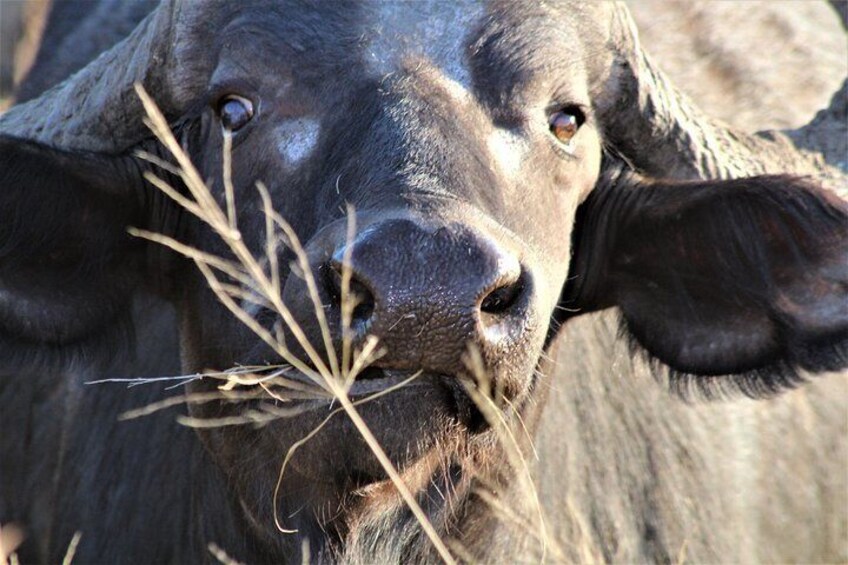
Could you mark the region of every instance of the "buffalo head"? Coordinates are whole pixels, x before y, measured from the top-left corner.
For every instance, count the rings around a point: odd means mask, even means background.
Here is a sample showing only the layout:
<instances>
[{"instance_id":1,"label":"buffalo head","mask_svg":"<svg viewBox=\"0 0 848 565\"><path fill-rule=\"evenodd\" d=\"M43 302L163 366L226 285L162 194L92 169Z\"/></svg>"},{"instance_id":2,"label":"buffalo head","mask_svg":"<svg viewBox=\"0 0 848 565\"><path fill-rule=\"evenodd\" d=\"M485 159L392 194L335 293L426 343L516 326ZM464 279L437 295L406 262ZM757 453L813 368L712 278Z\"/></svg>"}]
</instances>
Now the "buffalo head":
<instances>
[{"instance_id":1,"label":"buffalo head","mask_svg":"<svg viewBox=\"0 0 848 565\"><path fill-rule=\"evenodd\" d=\"M531 419L541 400L540 367L560 325L576 314L617 306L632 342L680 375L674 383L712 383L758 395L799 383L798 370L818 372L844 366L847 319L846 205L810 179L777 174L801 160L780 141L740 136L692 111L640 52L624 9L611 3L515 4L444 3L295 5L278 2L162 2L128 38L60 85L0 119L0 352L19 366L79 362L115 351L131 322L128 304L134 294L149 289L171 300L178 311L185 372L280 363L276 353L228 312L190 262L126 234L127 225L158 232L217 256L230 254L216 234L144 180L150 169L186 194L178 173L138 154L165 155L143 124L143 112L132 86L140 82L161 108L172 129L222 206L227 202L222 156L229 136L236 225L246 246L262 259L303 336L299 339L285 326L287 347L314 368L309 351L340 357L347 337L356 349L375 336L384 352L352 385L354 399L419 375L411 384L362 406L360 411L393 462L423 489L435 474L461 486L495 451L489 428L465 390L469 349L478 352L485 371L505 400L504 411ZM273 549L289 547L273 530L274 519L305 532L343 537L358 508L378 505L383 470L347 419L335 418L294 457L275 506L272 495L283 453L326 418L328 403L318 403L298 416L261 427L225 427L198 431L214 462L224 471L253 532ZM267 225L258 181L264 182L274 208L302 242L315 288L311 290L290 246L263 258ZM247 296L241 306L269 331L281 324L276 310ZM192 415L204 418L235 414L244 407L214 402L191 406ZM343 285L357 297L348 328L341 324ZM311 292L316 292L330 332L319 326ZM355 210L357 232L347 237L348 211ZM217 384L199 380L189 388L201 393Z\"/></svg>"}]
</instances>

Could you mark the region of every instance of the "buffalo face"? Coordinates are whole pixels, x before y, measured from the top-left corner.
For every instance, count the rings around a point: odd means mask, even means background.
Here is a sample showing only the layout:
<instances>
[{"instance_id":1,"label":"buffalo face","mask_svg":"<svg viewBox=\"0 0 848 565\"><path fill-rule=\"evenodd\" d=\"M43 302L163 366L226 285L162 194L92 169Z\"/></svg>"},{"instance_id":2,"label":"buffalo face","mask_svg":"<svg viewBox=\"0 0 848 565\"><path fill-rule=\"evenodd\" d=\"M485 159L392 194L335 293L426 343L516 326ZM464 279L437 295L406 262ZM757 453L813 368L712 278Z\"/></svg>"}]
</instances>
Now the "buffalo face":
<instances>
[{"instance_id":1,"label":"buffalo face","mask_svg":"<svg viewBox=\"0 0 848 565\"><path fill-rule=\"evenodd\" d=\"M556 74L546 67L555 57L510 61L500 40L502 21L486 28L482 12L458 24L445 21L452 14L364 14L380 23L365 23L367 30L397 17L396 28L382 28L379 39L351 44L326 39L345 12L326 14L315 33L324 40L320 49L302 48L310 40L294 33L286 17L248 11L218 41L218 55L199 115L185 124L180 132L204 178L216 179L215 192L222 196L221 159L224 130L232 131L232 157L240 231L259 256L263 251L265 223L255 182L267 184L276 210L290 223L305 247L337 357L342 358L341 278L346 256L357 301L349 334L355 349L372 335L384 353L354 384L350 394L357 399L419 374L411 384L360 409L394 462L402 468L444 453L444 446L488 441L485 422L465 391L470 347L480 353L487 376L516 412L521 410L537 384L536 372L568 271L571 227L576 208L594 186L600 170L601 146L579 44L559 41L550 53L570 53ZM228 314L199 279L183 299L184 359L188 371L279 362L277 357ZM375 458L344 418L336 418L292 459L287 485L300 478L315 497L314 508L358 486L385 478ZM323 421L326 408L255 431L204 431L211 449L247 492L257 483L256 476L244 477L240 437L251 435L279 454ZM293 273L294 254L286 248L278 259L283 299L315 350L326 357L324 340L304 277ZM276 323L287 330L287 346L308 361L308 354L271 310L252 303L246 307L271 330ZM512 86L508 92L488 75L495 69L524 77L527 87ZM226 254L214 237L200 229L187 236L211 253ZM411 31L441 30L431 44L400 46ZM192 408L197 417L222 416L219 406ZM347 240L348 207L354 211L357 229L352 241ZM257 481L267 485L278 471L276 460L267 470L274 475Z\"/></svg>"}]
</instances>

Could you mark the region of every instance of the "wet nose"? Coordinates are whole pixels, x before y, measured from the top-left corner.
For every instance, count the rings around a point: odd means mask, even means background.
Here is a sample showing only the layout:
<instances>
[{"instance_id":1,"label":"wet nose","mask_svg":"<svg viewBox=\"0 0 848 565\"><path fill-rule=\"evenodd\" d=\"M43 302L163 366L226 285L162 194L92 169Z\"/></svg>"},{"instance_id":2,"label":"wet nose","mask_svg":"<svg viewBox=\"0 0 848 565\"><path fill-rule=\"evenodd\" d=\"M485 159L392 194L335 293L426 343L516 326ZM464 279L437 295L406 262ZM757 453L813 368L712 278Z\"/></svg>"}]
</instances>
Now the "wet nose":
<instances>
[{"instance_id":1,"label":"wet nose","mask_svg":"<svg viewBox=\"0 0 848 565\"><path fill-rule=\"evenodd\" d=\"M341 311L344 270L348 269L349 289L355 304L350 317L350 329L359 337L369 334L377 337L387 353L382 362L397 367L421 368L438 371L455 371L469 343L475 344L484 351L496 348L523 329L523 313L527 307L528 280L517 257L493 239L461 226L429 227L407 219L392 219L371 225L352 242L338 245L330 258L320 268L323 287L330 307Z\"/></svg>"}]
</instances>

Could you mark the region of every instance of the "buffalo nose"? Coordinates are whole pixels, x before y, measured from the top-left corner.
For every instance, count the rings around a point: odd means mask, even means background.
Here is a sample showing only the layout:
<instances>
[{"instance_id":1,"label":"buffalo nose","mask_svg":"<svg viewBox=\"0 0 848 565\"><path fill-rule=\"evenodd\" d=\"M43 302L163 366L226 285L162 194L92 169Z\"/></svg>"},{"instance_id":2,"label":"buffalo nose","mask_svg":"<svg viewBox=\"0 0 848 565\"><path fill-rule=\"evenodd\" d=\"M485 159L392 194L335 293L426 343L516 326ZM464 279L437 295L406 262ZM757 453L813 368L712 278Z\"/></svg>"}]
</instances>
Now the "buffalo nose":
<instances>
[{"instance_id":1,"label":"buffalo nose","mask_svg":"<svg viewBox=\"0 0 848 565\"><path fill-rule=\"evenodd\" d=\"M345 268L349 269L350 292L356 299L349 326L360 337L368 334L377 336L387 353L384 361L392 365L454 372L469 343L473 343L485 351L496 347L521 331L524 326L522 312L526 309L527 279L516 256L503 249L497 242L462 226L428 227L406 219L392 219L371 225L351 243L337 247L330 260L321 267L325 292L333 307L340 309L342 297L342 276Z\"/></svg>"},{"instance_id":2,"label":"buffalo nose","mask_svg":"<svg viewBox=\"0 0 848 565\"><path fill-rule=\"evenodd\" d=\"M352 301L350 316L350 324L353 329L359 331L367 329L375 308L375 297L369 286L361 280L361 275L352 267L349 272L346 292L345 288L343 262L332 260L322 268L323 282L327 295L334 306L341 311L343 296L347 293ZM517 268L512 272L498 273L491 289L482 293L479 307L481 323L488 325L497 322L496 317L509 311L519 298L523 289L523 281ZM504 263L499 261L498 266L503 267Z\"/></svg>"}]
</instances>

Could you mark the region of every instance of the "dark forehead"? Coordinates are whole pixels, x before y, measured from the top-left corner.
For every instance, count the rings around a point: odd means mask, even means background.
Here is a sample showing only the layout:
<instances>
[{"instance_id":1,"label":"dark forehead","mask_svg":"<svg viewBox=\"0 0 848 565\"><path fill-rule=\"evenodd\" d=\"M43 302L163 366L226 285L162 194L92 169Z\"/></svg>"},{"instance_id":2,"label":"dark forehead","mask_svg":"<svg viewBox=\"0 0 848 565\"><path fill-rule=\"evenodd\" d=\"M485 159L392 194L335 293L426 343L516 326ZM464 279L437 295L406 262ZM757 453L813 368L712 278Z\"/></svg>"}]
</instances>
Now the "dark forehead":
<instances>
[{"instance_id":1,"label":"dark forehead","mask_svg":"<svg viewBox=\"0 0 848 565\"><path fill-rule=\"evenodd\" d=\"M499 75L502 83L519 81L528 86L540 76L559 68L571 67L584 59L581 25L589 21L584 9L578 2L530 2L475 0L412 0L387 2L372 0L364 2L313 2L291 1L263 4L239 3L230 15L217 40L224 49L247 55L248 59L241 64L249 69L255 64L286 65L305 79L346 81L355 76L386 77L409 65L424 64L435 66L443 76L471 89L477 73ZM491 77L482 76L484 84L492 82Z\"/></svg>"}]
</instances>

